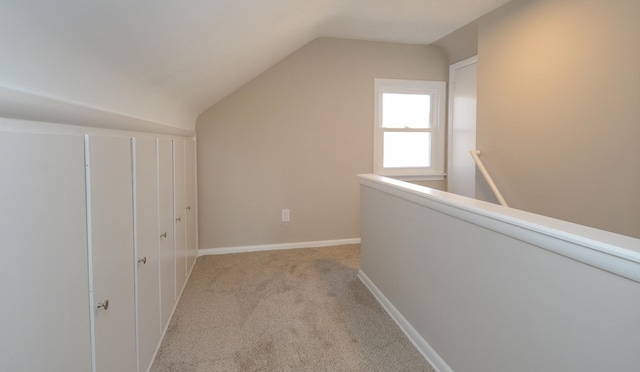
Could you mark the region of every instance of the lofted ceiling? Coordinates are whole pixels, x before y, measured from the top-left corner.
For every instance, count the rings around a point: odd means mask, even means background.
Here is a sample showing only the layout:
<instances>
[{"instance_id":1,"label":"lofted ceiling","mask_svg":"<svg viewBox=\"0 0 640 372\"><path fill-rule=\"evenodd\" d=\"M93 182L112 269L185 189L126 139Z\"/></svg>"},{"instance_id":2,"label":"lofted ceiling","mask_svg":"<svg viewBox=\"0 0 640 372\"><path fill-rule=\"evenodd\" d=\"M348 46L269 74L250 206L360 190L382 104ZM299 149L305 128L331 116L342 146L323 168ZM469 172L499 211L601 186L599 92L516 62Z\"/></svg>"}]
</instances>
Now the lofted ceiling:
<instances>
[{"instance_id":1,"label":"lofted ceiling","mask_svg":"<svg viewBox=\"0 0 640 372\"><path fill-rule=\"evenodd\" d=\"M0 99L6 101L11 94L28 95L192 130L199 114L289 54L317 37L331 37L422 44L429 44L503 4L509 0L147 0L0 0Z\"/></svg>"}]
</instances>

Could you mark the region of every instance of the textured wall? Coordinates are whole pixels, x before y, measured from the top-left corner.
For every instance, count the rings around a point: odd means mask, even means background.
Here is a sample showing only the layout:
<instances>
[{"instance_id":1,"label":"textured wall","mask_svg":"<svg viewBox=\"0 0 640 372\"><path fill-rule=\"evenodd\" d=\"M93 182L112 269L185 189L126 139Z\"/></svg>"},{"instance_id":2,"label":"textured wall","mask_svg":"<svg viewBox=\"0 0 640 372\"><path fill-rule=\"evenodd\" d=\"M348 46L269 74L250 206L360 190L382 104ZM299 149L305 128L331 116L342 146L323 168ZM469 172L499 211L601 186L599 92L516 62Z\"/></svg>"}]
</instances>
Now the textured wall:
<instances>
[{"instance_id":1,"label":"textured wall","mask_svg":"<svg viewBox=\"0 0 640 372\"><path fill-rule=\"evenodd\" d=\"M200 248L212 248L354 238L359 237L359 190L356 174L372 172L373 110L373 90L374 78L446 80L448 72L447 60L437 47L321 38L306 45L202 114L197 123L198 153ZM291 208L291 223L280 222L280 210ZM443 188L442 181L430 185Z\"/></svg>"}]
</instances>

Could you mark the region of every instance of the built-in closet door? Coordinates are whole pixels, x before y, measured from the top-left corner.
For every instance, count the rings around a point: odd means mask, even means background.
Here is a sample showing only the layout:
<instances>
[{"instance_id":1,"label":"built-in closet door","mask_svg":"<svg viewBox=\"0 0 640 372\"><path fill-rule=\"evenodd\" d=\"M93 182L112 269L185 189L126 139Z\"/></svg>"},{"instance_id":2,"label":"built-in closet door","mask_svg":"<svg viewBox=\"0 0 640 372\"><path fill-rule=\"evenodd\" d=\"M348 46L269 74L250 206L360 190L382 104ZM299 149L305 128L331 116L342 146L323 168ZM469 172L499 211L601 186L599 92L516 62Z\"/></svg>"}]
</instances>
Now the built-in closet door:
<instances>
[{"instance_id":1,"label":"built-in closet door","mask_svg":"<svg viewBox=\"0 0 640 372\"><path fill-rule=\"evenodd\" d=\"M159 219L160 253L160 276L161 298L161 309L162 325L163 329L167 325L174 307L176 299L174 244L174 221L173 198L173 165L172 140L168 139L158 139L157 144L158 166Z\"/></svg>"},{"instance_id":2,"label":"built-in closet door","mask_svg":"<svg viewBox=\"0 0 640 372\"><path fill-rule=\"evenodd\" d=\"M158 194L158 179L156 145L156 138L137 138L133 139L134 171L135 227L136 273L136 291L138 346L138 371L146 371L151 362L162 333L162 329L160 309L160 262L159 245L160 235L159 231Z\"/></svg>"},{"instance_id":3,"label":"built-in closet door","mask_svg":"<svg viewBox=\"0 0 640 372\"><path fill-rule=\"evenodd\" d=\"M187 271L186 232L185 178L185 152L184 139L178 138L174 140L174 200L175 222L175 241L176 263L176 296L179 295L186 281Z\"/></svg>"},{"instance_id":4,"label":"built-in closet door","mask_svg":"<svg viewBox=\"0 0 640 372\"><path fill-rule=\"evenodd\" d=\"M89 283L87 264L87 250L84 161L84 140L82 135L28 134L23 133L0 133L0 237L1 241L0 258L0 326L0 371L91 371Z\"/></svg>"},{"instance_id":5,"label":"built-in closet door","mask_svg":"<svg viewBox=\"0 0 640 372\"><path fill-rule=\"evenodd\" d=\"M94 324L94 340L96 372L120 371L124 372L136 370L136 333L134 295L134 261L132 185L132 162L130 138L122 137L94 136L87 136L88 158L90 247L93 291L92 297Z\"/></svg>"},{"instance_id":6,"label":"built-in closet door","mask_svg":"<svg viewBox=\"0 0 640 372\"><path fill-rule=\"evenodd\" d=\"M197 238L197 215L196 192L196 168L195 139L187 139L185 142L185 188L186 206L186 236L187 258L187 272L189 272L193 266L198 255Z\"/></svg>"}]
</instances>

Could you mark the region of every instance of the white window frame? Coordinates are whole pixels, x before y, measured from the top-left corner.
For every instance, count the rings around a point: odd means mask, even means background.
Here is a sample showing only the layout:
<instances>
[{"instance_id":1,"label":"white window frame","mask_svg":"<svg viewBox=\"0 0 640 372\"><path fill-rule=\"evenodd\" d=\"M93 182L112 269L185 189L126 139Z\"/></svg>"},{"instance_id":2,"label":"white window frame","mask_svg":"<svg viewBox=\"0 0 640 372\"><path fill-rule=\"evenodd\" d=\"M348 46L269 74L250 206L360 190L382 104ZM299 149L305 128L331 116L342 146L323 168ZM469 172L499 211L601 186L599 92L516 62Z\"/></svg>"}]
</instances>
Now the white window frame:
<instances>
[{"instance_id":1,"label":"white window frame","mask_svg":"<svg viewBox=\"0 0 640 372\"><path fill-rule=\"evenodd\" d=\"M445 132L446 90L446 82L440 81L385 79L376 78L374 83L375 87L374 138L374 174L393 177L409 181L434 180L444 180ZM431 167L383 168L384 133L388 131L399 132L414 132L419 131L431 133ZM423 130L396 128L382 128L382 98L384 93L413 94L426 94L430 96L430 119L431 127Z\"/></svg>"}]
</instances>

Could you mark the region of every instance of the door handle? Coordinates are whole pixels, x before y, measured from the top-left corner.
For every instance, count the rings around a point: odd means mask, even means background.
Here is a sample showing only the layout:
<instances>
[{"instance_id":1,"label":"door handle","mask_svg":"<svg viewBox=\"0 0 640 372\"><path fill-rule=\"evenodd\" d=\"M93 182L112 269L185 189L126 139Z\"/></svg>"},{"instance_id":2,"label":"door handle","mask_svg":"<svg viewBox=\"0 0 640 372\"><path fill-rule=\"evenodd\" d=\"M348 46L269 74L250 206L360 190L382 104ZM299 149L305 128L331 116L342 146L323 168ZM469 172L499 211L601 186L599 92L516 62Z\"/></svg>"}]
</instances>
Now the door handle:
<instances>
[{"instance_id":1,"label":"door handle","mask_svg":"<svg viewBox=\"0 0 640 372\"><path fill-rule=\"evenodd\" d=\"M109 306L109 301L107 298L104 302L100 303L98 303L97 308L99 309L101 308L105 310L108 310Z\"/></svg>"}]
</instances>

